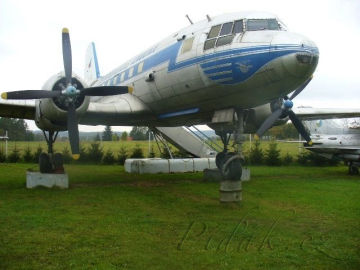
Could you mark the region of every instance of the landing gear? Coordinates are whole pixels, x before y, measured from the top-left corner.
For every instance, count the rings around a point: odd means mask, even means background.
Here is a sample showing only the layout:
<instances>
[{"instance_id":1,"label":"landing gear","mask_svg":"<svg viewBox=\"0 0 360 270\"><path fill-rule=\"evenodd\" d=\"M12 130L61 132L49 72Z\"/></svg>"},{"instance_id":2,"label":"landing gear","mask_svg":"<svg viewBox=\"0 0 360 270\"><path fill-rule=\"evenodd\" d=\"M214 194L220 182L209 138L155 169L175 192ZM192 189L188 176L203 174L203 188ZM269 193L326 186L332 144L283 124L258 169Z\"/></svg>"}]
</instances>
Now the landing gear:
<instances>
[{"instance_id":1,"label":"landing gear","mask_svg":"<svg viewBox=\"0 0 360 270\"><path fill-rule=\"evenodd\" d=\"M53 154L53 145L56 140L58 133L59 132L48 131L48 135L44 130L43 133L47 143L48 149L48 153L42 153L39 157L39 168L41 173L64 173L63 162L63 158L61 154L59 153Z\"/></svg>"},{"instance_id":2,"label":"landing gear","mask_svg":"<svg viewBox=\"0 0 360 270\"><path fill-rule=\"evenodd\" d=\"M350 162L349 165L349 174L352 175L359 175L359 170L358 165L357 167L354 163L353 165L353 162Z\"/></svg>"},{"instance_id":3,"label":"landing gear","mask_svg":"<svg viewBox=\"0 0 360 270\"><path fill-rule=\"evenodd\" d=\"M220 131L216 131L216 135L220 136L224 146L224 150L222 152L218 153L215 160L216 164L222 175L224 180L231 180L236 181L241 179L242 173L242 165L244 161L242 150L242 142L243 144L242 135L244 132L244 126L243 113L241 110L236 112L236 117L234 117L234 123L233 127L234 133L234 146L235 152L228 152L228 146L230 139L232 131L228 129L224 129Z\"/></svg>"}]
</instances>

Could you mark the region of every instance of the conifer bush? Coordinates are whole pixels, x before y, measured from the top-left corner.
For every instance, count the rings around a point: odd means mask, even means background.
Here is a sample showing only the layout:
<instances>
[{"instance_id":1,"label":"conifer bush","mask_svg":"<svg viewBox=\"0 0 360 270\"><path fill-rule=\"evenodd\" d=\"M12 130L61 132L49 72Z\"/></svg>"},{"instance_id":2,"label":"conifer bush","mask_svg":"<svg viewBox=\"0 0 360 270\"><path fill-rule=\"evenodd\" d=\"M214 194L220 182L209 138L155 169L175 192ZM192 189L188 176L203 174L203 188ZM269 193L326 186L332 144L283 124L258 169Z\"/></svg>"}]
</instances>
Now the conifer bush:
<instances>
[{"instance_id":1,"label":"conifer bush","mask_svg":"<svg viewBox=\"0 0 360 270\"><path fill-rule=\"evenodd\" d=\"M127 148L125 146L121 146L117 157L117 161L120 165L124 165L125 163L126 158L127 160L128 155Z\"/></svg>"},{"instance_id":2,"label":"conifer bush","mask_svg":"<svg viewBox=\"0 0 360 270\"><path fill-rule=\"evenodd\" d=\"M28 145L24 152L23 158L24 162L28 163L33 162L34 158L34 155L33 155L29 146Z\"/></svg>"},{"instance_id":3,"label":"conifer bush","mask_svg":"<svg viewBox=\"0 0 360 270\"><path fill-rule=\"evenodd\" d=\"M277 147L277 143L275 142L271 142L269 145L268 149L266 151L265 157L265 161L266 165L271 166L277 166L281 165L280 152L280 151Z\"/></svg>"}]
</instances>

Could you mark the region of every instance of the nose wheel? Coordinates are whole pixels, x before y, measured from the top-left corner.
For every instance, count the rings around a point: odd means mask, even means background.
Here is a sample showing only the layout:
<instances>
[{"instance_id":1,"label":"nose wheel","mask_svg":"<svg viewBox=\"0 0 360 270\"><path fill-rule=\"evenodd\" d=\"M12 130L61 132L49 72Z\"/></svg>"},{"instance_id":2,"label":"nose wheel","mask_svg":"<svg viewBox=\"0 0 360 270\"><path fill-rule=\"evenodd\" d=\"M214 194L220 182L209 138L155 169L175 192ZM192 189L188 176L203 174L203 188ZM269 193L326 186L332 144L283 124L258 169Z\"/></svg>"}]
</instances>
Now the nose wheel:
<instances>
[{"instance_id":1,"label":"nose wheel","mask_svg":"<svg viewBox=\"0 0 360 270\"><path fill-rule=\"evenodd\" d=\"M216 164L222 175L224 180L231 180L235 181L241 179L242 171L242 160L241 156L236 153L232 152L222 152L218 153L215 160Z\"/></svg>"}]
</instances>

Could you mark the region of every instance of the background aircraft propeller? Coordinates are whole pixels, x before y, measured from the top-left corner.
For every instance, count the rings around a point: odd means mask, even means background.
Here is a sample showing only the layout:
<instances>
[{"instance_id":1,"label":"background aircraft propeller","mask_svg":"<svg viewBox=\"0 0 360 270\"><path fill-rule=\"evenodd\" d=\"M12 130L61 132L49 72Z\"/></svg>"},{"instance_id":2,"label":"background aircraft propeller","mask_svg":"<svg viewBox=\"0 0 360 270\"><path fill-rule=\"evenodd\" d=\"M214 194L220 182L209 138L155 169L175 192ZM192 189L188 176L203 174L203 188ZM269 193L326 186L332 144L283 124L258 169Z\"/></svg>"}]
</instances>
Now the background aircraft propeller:
<instances>
[{"instance_id":1,"label":"background aircraft propeller","mask_svg":"<svg viewBox=\"0 0 360 270\"><path fill-rule=\"evenodd\" d=\"M312 143L310 136L302 123L296 115L292 110L293 104L292 99L296 97L308 84L312 80L312 76L306 82L294 91L290 98L287 96L285 96L282 106L278 109L273 112L263 123L260 127L255 134L256 139L260 138L268 129L272 127L275 122L280 118L288 116L294 125L297 130L307 142L310 146Z\"/></svg>"},{"instance_id":2,"label":"background aircraft propeller","mask_svg":"<svg viewBox=\"0 0 360 270\"><path fill-rule=\"evenodd\" d=\"M77 96L81 95L84 96L105 96L132 93L133 89L131 87L123 86L102 86L79 89L76 88L76 85L72 85L72 60L71 45L69 31L67 28L63 28L62 33L62 46L64 70L66 81L66 85L62 91L40 90L26 90L9 92L5 92L0 95L4 99L31 99L54 98L62 96L66 97L69 105L67 111L67 127L71 149L74 159L78 159L80 157L79 146L79 142L78 119L76 113L76 108L74 103Z\"/></svg>"}]
</instances>

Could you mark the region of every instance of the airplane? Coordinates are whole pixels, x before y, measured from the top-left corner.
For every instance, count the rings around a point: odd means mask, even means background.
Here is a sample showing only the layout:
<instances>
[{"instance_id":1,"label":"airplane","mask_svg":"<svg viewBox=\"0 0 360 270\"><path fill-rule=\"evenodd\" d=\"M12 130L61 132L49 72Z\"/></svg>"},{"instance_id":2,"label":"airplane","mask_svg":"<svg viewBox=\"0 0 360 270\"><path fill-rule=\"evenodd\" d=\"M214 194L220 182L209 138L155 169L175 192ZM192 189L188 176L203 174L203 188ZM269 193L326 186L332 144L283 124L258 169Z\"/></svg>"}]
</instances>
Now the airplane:
<instances>
[{"instance_id":1,"label":"airplane","mask_svg":"<svg viewBox=\"0 0 360 270\"><path fill-rule=\"evenodd\" d=\"M62 43L64 70L48 79L41 90L26 90L1 93L3 99L19 101L0 103L0 117L9 117L35 120L36 125L43 131L48 144L48 155L40 163L40 169L52 162L53 146L58 131L68 130L71 149L74 159L79 158L79 139L78 124L90 125L169 127L206 124L220 136L224 146L222 151L216 155L216 164L225 179L240 179L242 171L242 134L255 132L258 138L276 122L289 118L306 141L311 145L311 138L302 123L292 110L293 100L310 82L319 60L319 51L314 42L302 35L288 31L286 26L276 15L259 12L240 12L211 17L207 15L205 20L190 25L176 32L118 67L108 74L101 76L94 43L90 44L86 54L84 79L72 72L72 60L69 30L65 27L62 31ZM234 134L235 152L229 152L228 147L231 134ZM35 104L27 103L26 99L36 99Z\"/></svg>"},{"instance_id":2,"label":"airplane","mask_svg":"<svg viewBox=\"0 0 360 270\"><path fill-rule=\"evenodd\" d=\"M360 118L351 118L349 119L335 119L304 121L304 125L309 129L313 142L312 146L305 146L305 148L329 159L342 160L348 164L349 174L354 175L359 174L360 158Z\"/></svg>"}]
</instances>

